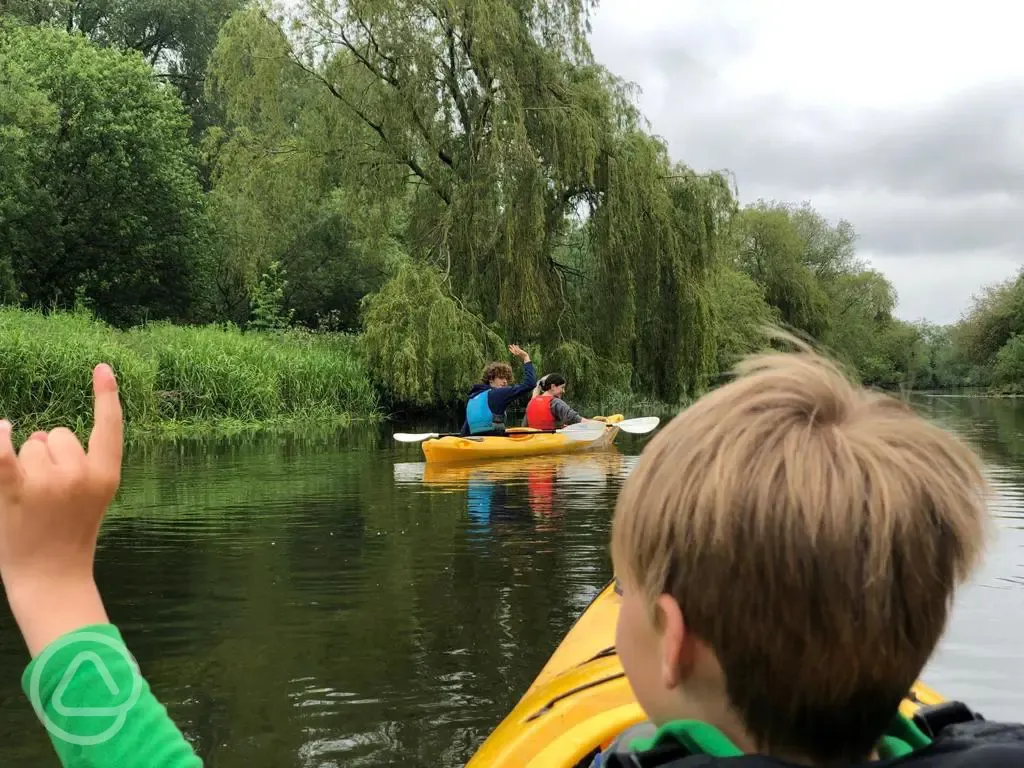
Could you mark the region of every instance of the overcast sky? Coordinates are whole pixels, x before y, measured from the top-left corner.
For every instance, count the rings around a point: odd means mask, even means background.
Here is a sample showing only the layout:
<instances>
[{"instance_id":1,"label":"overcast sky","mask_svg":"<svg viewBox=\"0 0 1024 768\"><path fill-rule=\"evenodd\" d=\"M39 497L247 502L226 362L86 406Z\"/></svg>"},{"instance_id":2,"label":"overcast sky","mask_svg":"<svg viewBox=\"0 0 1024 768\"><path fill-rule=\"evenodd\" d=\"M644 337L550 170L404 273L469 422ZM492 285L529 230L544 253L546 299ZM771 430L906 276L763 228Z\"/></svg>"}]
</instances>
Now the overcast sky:
<instances>
[{"instance_id":1,"label":"overcast sky","mask_svg":"<svg viewBox=\"0 0 1024 768\"><path fill-rule=\"evenodd\" d=\"M954 323L979 287L1015 275L1024 255L1024 59L1019 42L1024 5L998 0L943 5L912 0L830 0L602 0L593 20L592 44L597 57L608 69L640 86L639 103L654 132L666 140L673 157L699 170L731 169L743 203L761 198L795 202L807 200L828 219L847 218L860 235L860 254L891 279L899 294L899 317Z\"/></svg>"}]
</instances>

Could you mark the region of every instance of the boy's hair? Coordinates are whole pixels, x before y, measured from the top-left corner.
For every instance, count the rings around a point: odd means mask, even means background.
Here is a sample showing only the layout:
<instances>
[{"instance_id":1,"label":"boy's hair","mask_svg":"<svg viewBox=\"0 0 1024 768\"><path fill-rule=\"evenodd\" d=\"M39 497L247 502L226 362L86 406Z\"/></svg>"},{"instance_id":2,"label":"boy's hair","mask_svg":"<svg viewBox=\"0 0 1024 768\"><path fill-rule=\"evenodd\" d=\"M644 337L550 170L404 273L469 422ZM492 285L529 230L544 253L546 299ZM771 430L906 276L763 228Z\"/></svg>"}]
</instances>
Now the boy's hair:
<instances>
[{"instance_id":1,"label":"boy's hair","mask_svg":"<svg viewBox=\"0 0 1024 768\"><path fill-rule=\"evenodd\" d=\"M511 382L513 378L513 374L511 366L507 363L503 362L491 362L485 368L482 375L482 382L489 385L494 379L501 378L505 379L507 382Z\"/></svg>"},{"instance_id":2,"label":"boy's hair","mask_svg":"<svg viewBox=\"0 0 1024 768\"><path fill-rule=\"evenodd\" d=\"M708 644L723 667L729 701L762 751L804 755L823 763L861 761L870 754L942 636L956 583L966 579L982 552L986 529L985 484L980 461L965 444L922 418L899 400L852 385L834 364L803 347L803 353L755 355L737 366L738 379L700 399L666 426L650 443L621 491L613 523L612 546L616 566L653 606L658 595L669 592L681 606L687 630Z\"/></svg>"}]
</instances>

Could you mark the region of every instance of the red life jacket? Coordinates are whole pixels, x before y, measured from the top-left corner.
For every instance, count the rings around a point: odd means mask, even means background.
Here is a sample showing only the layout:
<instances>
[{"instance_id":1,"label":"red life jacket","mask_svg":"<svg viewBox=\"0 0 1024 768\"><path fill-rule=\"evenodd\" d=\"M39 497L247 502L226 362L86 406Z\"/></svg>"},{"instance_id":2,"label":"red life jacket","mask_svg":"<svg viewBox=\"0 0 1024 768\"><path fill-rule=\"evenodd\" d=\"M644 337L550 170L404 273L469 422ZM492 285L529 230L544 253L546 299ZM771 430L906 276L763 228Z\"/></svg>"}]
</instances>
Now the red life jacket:
<instances>
[{"instance_id":1,"label":"red life jacket","mask_svg":"<svg viewBox=\"0 0 1024 768\"><path fill-rule=\"evenodd\" d=\"M544 430L554 430L557 425L551 408L553 396L549 394L543 394L536 397L532 398L527 407L526 414L527 424L529 428Z\"/></svg>"}]
</instances>

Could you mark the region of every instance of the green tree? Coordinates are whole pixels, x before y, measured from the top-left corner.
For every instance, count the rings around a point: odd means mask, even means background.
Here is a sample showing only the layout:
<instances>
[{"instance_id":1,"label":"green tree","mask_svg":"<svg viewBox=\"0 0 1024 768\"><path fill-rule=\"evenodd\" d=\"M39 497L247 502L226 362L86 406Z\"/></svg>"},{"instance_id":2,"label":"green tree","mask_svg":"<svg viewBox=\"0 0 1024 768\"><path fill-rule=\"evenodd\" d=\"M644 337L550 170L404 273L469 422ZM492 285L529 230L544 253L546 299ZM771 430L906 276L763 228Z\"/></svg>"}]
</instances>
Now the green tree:
<instances>
[{"instance_id":1,"label":"green tree","mask_svg":"<svg viewBox=\"0 0 1024 768\"><path fill-rule=\"evenodd\" d=\"M1002 347L1016 334L1024 332L1024 269L1018 276L986 287L973 298L972 306L961 323L957 335L958 344L969 361L980 366L988 366Z\"/></svg>"},{"instance_id":2,"label":"green tree","mask_svg":"<svg viewBox=\"0 0 1024 768\"><path fill-rule=\"evenodd\" d=\"M215 122L218 116L204 97L204 84L207 61L216 41L219 29L232 13L243 6L246 0L7 0L0 4L0 11L34 25L48 24L70 32L80 32L98 45L137 50L163 79L173 86L186 106L192 120L192 139L197 142L204 130Z\"/></svg>"},{"instance_id":3,"label":"green tree","mask_svg":"<svg viewBox=\"0 0 1024 768\"><path fill-rule=\"evenodd\" d=\"M924 321L915 324L924 346L927 359L926 366L926 373L918 382L918 388L947 389L971 385L972 366L964 357L959 347L955 342L955 327L950 325L941 326Z\"/></svg>"},{"instance_id":4,"label":"green tree","mask_svg":"<svg viewBox=\"0 0 1024 768\"><path fill-rule=\"evenodd\" d=\"M285 297L285 293L288 283L285 272L278 262L273 262L261 277L253 293L252 302L252 318L249 325L255 330L278 331L287 328L293 320L294 310L287 309Z\"/></svg>"},{"instance_id":5,"label":"green tree","mask_svg":"<svg viewBox=\"0 0 1024 768\"><path fill-rule=\"evenodd\" d=\"M782 322L820 340L829 327L828 299L815 273L806 262L808 244L804 233L795 223L788 208L777 204L773 206L761 201L744 209L736 219L735 244L736 264L763 288L767 303L776 309Z\"/></svg>"},{"instance_id":6,"label":"green tree","mask_svg":"<svg viewBox=\"0 0 1024 768\"><path fill-rule=\"evenodd\" d=\"M714 322L709 303L710 272L732 197L721 176L701 176L671 163L663 143L645 134L628 86L594 62L586 37L590 2L575 0L413 2L380 0L341 3L311 0L288 22L277 22L256 9L237 14L226 24L211 62L211 85L229 116L227 144L262 144L262 164L285 151L329 159L335 178L317 189L344 188L349 199L399 205L407 212L400 232L377 218L376 234L395 238L416 263L431 266L442 276L442 290L468 312L512 338L537 341L551 349L571 340L578 351L633 366L635 385L672 402L702 387L714 365ZM556 259L577 215L591 224L582 268ZM392 360L392 374L402 375L404 357ZM405 350L402 338L385 347ZM394 325L393 333L408 333L408 326Z\"/></svg>"},{"instance_id":7,"label":"green tree","mask_svg":"<svg viewBox=\"0 0 1024 768\"><path fill-rule=\"evenodd\" d=\"M478 376L487 360L506 357L503 340L444 290L444 276L434 267L405 261L381 291L365 298L365 330L363 342L371 372L381 384L393 402L422 406L454 403L461 399Z\"/></svg>"},{"instance_id":8,"label":"green tree","mask_svg":"<svg viewBox=\"0 0 1024 768\"><path fill-rule=\"evenodd\" d=\"M332 330L356 330L359 323L359 303L365 295L379 289L391 273L397 246L388 233L402 217L393 205L382 214L380 205L354 198L341 183L337 158L314 149L324 130L312 109L306 110L295 104L292 127L281 137L264 130L261 125L235 131L230 137L221 131L211 132L209 148L213 163L213 188L210 195L211 214L215 224L218 271L215 283L218 312L223 317L241 323L250 311L249 300L262 272L277 261L290 275L285 297L298 322L314 328L326 322Z\"/></svg>"},{"instance_id":9,"label":"green tree","mask_svg":"<svg viewBox=\"0 0 1024 768\"><path fill-rule=\"evenodd\" d=\"M153 79L152 70L137 54L97 48L82 37L52 28L9 26L0 29L0 89L33 106L26 118L34 128L6 132L5 142L30 182L21 182L0 205L7 213L0 221L0 240L8 245L14 273L25 301L31 305L71 307L80 292L90 300L101 318L123 326L147 317L192 318L206 281L206 216L193 153L187 139L188 119L174 93Z\"/></svg>"},{"instance_id":10,"label":"green tree","mask_svg":"<svg viewBox=\"0 0 1024 768\"><path fill-rule=\"evenodd\" d=\"M803 243L804 254L803 261L814 273L818 280L827 283L841 276L862 271L865 267L863 261L856 256L856 233L851 223L842 219L834 226L828 221L807 202L797 207L786 206L792 221Z\"/></svg>"},{"instance_id":11,"label":"green tree","mask_svg":"<svg viewBox=\"0 0 1024 768\"><path fill-rule=\"evenodd\" d=\"M1024 391L1024 335L1013 334L996 354L993 361L992 380L995 385L999 386L1005 391L1019 393Z\"/></svg>"},{"instance_id":12,"label":"green tree","mask_svg":"<svg viewBox=\"0 0 1024 768\"><path fill-rule=\"evenodd\" d=\"M863 359L859 371L866 383L888 388L913 389L927 386L928 378L929 350L917 327L904 321L893 319L884 323L875 331L873 346Z\"/></svg>"},{"instance_id":13,"label":"green tree","mask_svg":"<svg viewBox=\"0 0 1024 768\"><path fill-rule=\"evenodd\" d=\"M822 286L829 299L829 330L824 341L853 367L863 372L868 380L872 381L869 359L880 354L884 357L885 335L891 332L892 316L897 300L895 289L885 276L875 270L865 269L861 271L838 273ZM886 378L891 378L892 373L885 373Z\"/></svg>"},{"instance_id":14,"label":"green tree","mask_svg":"<svg viewBox=\"0 0 1024 768\"><path fill-rule=\"evenodd\" d=\"M58 121L56 110L43 93L38 90L20 65L0 56L0 126L0 234L7 236L0 238L0 304L19 303L19 294L12 261L15 251L26 245L15 237L31 238L33 233L11 227L7 223L17 221L31 214L39 194L33 175L35 169L41 165L46 155L48 145L56 138ZM4 34L4 27L0 25L0 35Z\"/></svg>"},{"instance_id":15,"label":"green tree","mask_svg":"<svg viewBox=\"0 0 1024 768\"><path fill-rule=\"evenodd\" d=\"M778 310L769 306L765 300L763 289L747 274L729 265L722 265L715 273L711 303L716 317L716 369L719 374L726 374L740 358L765 346L766 340L762 330L767 326L778 324Z\"/></svg>"},{"instance_id":16,"label":"green tree","mask_svg":"<svg viewBox=\"0 0 1024 768\"><path fill-rule=\"evenodd\" d=\"M985 287L974 297L970 308L956 325L945 329L943 333L934 337L936 346L933 356L937 361L937 371L941 371L947 382L946 386L994 387L1002 391L1013 392L1024 390L1024 382L1018 376L1019 370L1018 359L1022 345L1019 340L1024 332L1024 269L1017 276Z\"/></svg>"}]
</instances>

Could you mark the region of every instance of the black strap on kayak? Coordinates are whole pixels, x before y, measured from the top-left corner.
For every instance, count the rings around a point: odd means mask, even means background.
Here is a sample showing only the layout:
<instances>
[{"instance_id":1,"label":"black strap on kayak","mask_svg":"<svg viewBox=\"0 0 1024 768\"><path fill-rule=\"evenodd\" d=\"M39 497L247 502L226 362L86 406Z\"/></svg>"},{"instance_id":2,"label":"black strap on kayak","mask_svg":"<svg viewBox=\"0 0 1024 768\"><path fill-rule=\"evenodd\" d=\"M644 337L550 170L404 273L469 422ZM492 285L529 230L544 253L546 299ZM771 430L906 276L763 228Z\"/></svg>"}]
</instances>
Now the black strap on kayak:
<instances>
[{"instance_id":1,"label":"black strap on kayak","mask_svg":"<svg viewBox=\"0 0 1024 768\"><path fill-rule=\"evenodd\" d=\"M529 722L539 717L553 708L555 704L577 693L617 679L624 678L625 672L619 672L575 687L555 697L533 714L526 718L525 722Z\"/></svg>"},{"instance_id":2,"label":"black strap on kayak","mask_svg":"<svg viewBox=\"0 0 1024 768\"><path fill-rule=\"evenodd\" d=\"M576 666L578 668L597 660L617 655L617 650L614 645L603 649L590 658L585 661Z\"/></svg>"},{"instance_id":3,"label":"black strap on kayak","mask_svg":"<svg viewBox=\"0 0 1024 768\"><path fill-rule=\"evenodd\" d=\"M550 710L560 701L581 691L586 690L611 681L625 677L625 672L619 672L575 687L557 696L527 718L526 723L534 720ZM581 663L576 667L578 668L597 660L618 654L614 645L601 650L592 657ZM618 588L618 579L613 579L600 589L583 612L585 614L604 592L610 584L614 583L617 591L620 595Z\"/></svg>"}]
</instances>

